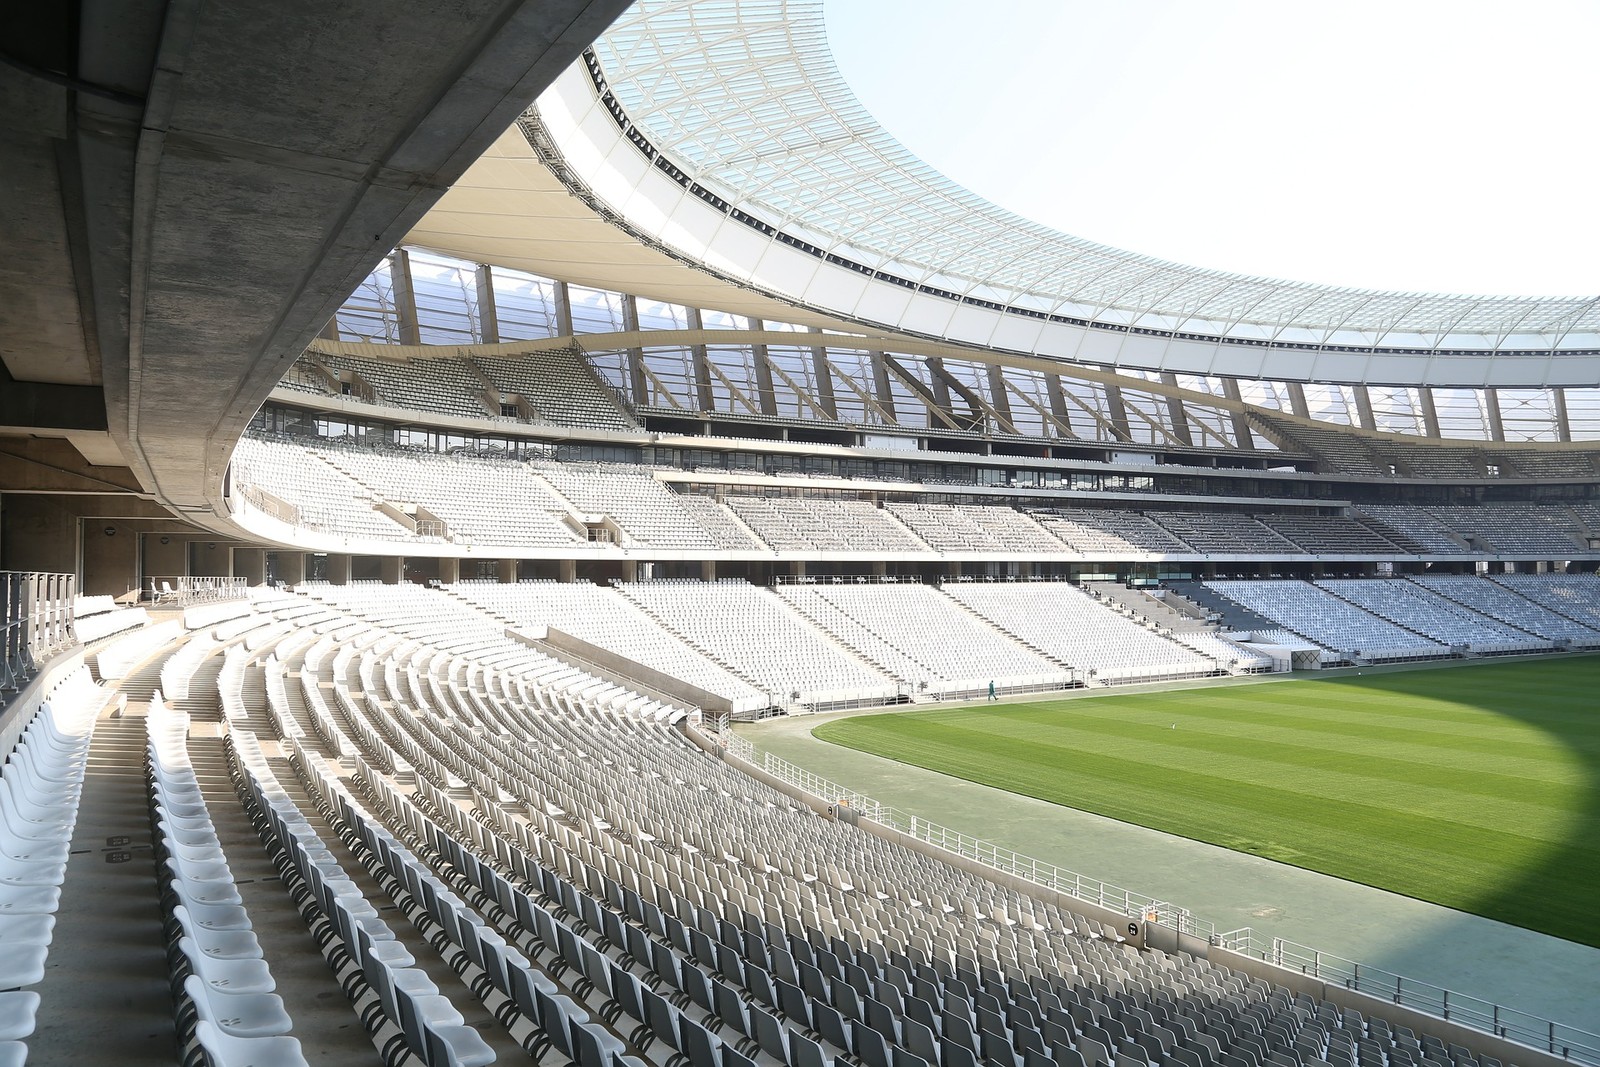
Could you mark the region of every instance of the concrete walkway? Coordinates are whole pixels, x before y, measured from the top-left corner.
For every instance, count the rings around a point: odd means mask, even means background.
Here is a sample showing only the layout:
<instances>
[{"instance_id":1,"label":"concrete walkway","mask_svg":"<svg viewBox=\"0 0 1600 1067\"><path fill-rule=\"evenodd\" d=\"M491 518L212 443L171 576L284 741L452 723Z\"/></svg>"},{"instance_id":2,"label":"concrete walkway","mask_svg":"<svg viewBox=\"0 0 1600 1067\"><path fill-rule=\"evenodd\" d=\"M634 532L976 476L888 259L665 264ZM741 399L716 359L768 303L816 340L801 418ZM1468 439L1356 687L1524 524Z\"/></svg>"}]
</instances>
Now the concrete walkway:
<instances>
[{"instance_id":1,"label":"concrete walkway","mask_svg":"<svg viewBox=\"0 0 1600 1067\"><path fill-rule=\"evenodd\" d=\"M1252 926L1258 938L1282 937L1316 949L1600 1034L1600 950L1343 880L996 789L820 741L810 734L818 724L865 710L740 724L736 729L757 746L882 803L1092 877L1179 905L1223 932ZM1101 689L1081 692L1085 696L1108 695ZM1242 684L1273 684L1261 677Z\"/></svg>"}]
</instances>

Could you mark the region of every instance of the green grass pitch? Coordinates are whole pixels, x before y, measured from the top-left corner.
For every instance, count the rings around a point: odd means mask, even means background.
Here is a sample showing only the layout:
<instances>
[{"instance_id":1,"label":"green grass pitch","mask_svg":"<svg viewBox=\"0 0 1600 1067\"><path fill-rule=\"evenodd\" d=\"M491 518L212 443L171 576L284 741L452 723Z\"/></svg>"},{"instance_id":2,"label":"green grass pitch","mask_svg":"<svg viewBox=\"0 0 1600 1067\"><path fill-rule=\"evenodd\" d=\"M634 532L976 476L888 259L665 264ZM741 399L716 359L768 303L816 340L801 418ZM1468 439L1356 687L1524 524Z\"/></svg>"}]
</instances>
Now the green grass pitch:
<instances>
[{"instance_id":1,"label":"green grass pitch","mask_svg":"<svg viewBox=\"0 0 1600 1067\"><path fill-rule=\"evenodd\" d=\"M863 716L827 722L813 732L824 740L1022 794L1353 880L1599 947L1594 912L1600 877L1600 657L1587 656L1298 681Z\"/></svg>"}]
</instances>

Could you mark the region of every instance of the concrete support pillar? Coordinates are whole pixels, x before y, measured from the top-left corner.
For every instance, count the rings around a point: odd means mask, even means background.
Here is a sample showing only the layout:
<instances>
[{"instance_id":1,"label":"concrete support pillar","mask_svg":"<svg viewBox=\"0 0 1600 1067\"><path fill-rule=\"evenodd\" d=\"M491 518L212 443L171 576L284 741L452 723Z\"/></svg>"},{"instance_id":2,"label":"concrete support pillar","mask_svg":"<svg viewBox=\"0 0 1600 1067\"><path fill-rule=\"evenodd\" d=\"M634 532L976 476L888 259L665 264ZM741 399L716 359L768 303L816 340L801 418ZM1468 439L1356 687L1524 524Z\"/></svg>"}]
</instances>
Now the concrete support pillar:
<instances>
[{"instance_id":1,"label":"concrete support pillar","mask_svg":"<svg viewBox=\"0 0 1600 1067\"><path fill-rule=\"evenodd\" d=\"M717 562L714 560L705 560L701 562L701 580L707 582L715 582L717 579Z\"/></svg>"},{"instance_id":2,"label":"concrete support pillar","mask_svg":"<svg viewBox=\"0 0 1600 1067\"><path fill-rule=\"evenodd\" d=\"M570 336L574 334L574 329L569 289L566 282L560 280L553 282L556 318L556 328L558 336Z\"/></svg>"},{"instance_id":3,"label":"concrete support pillar","mask_svg":"<svg viewBox=\"0 0 1600 1067\"><path fill-rule=\"evenodd\" d=\"M887 575L887 562L883 560L874 560L872 564L872 574L876 576L883 576Z\"/></svg>"},{"instance_id":4,"label":"concrete support pillar","mask_svg":"<svg viewBox=\"0 0 1600 1067\"><path fill-rule=\"evenodd\" d=\"M716 410L714 392L707 348L704 344L691 345L691 358L698 411L710 413ZM703 329L703 321L700 309L693 307L686 308L688 328L698 331Z\"/></svg>"},{"instance_id":5,"label":"concrete support pillar","mask_svg":"<svg viewBox=\"0 0 1600 1067\"><path fill-rule=\"evenodd\" d=\"M987 377L989 389L989 402L1001 424L997 429L1002 432L1016 432L1004 370L999 364L990 364L987 369Z\"/></svg>"},{"instance_id":6,"label":"concrete support pillar","mask_svg":"<svg viewBox=\"0 0 1600 1067\"><path fill-rule=\"evenodd\" d=\"M1112 430L1120 440L1126 442L1132 439L1125 403L1119 386L1108 382L1103 386L1105 394L1107 409ZM1100 368L1110 373L1115 373L1115 368L1104 366Z\"/></svg>"},{"instance_id":7,"label":"concrete support pillar","mask_svg":"<svg viewBox=\"0 0 1600 1067\"><path fill-rule=\"evenodd\" d=\"M837 419L837 407L832 378L831 367L827 359L826 348L821 346L812 346L811 356L817 404L830 419ZM817 333L821 332L820 328L811 327L810 332Z\"/></svg>"},{"instance_id":8,"label":"concrete support pillar","mask_svg":"<svg viewBox=\"0 0 1600 1067\"><path fill-rule=\"evenodd\" d=\"M1551 390L1552 407L1555 418L1557 437L1559 441L1568 442L1572 441L1569 415L1563 388L1558 387Z\"/></svg>"},{"instance_id":9,"label":"concrete support pillar","mask_svg":"<svg viewBox=\"0 0 1600 1067\"><path fill-rule=\"evenodd\" d=\"M558 575L559 581L570 584L577 581L576 559L563 559L558 562Z\"/></svg>"},{"instance_id":10,"label":"concrete support pillar","mask_svg":"<svg viewBox=\"0 0 1600 1067\"><path fill-rule=\"evenodd\" d=\"M498 581L503 584L515 584L518 579L518 561L514 559L499 559L498 564Z\"/></svg>"},{"instance_id":11,"label":"concrete support pillar","mask_svg":"<svg viewBox=\"0 0 1600 1067\"><path fill-rule=\"evenodd\" d=\"M1425 436L1436 438L1441 437L1439 422L1432 388L1424 386L1418 389L1421 405L1421 412Z\"/></svg>"},{"instance_id":12,"label":"concrete support pillar","mask_svg":"<svg viewBox=\"0 0 1600 1067\"><path fill-rule=\"evenodd\" d=\"M347 554L334 554L330 553L327 557L327 581L332 585L348 585L352 579L352 557Z\"/></svg>"},{"instance_id":13,"label":"concrete support pillar","mask_svg":"<svg viewBox=\"0 0 1600 1067\"><path fill-rule=\"evenodd\" d=\"M1505 437L1497 388L1487 387L1483 389L1483 403L1488 425L1490 439L1497 442L1503 442Z\"/></svg>"},{"instance_id":14,"label":"concrete support pillar","mask_svg":"<svg viewBox=\"0 0 1600 1067\"><path fill-rule=\"evenodd\" d=\"M962 572L962 566L960 562L956 561L947 561L945 565L945 570L946 576L952 579L959 577Z\"/></svg>"},{"instance_id":15,"label":"concrete support pillar","mask_svg":"<svg viewBox=\"0 0 1600 1067\"><path fill-rule=\"evenodd\" d=\"M380 557L380 580L386 585L398 585L404 583L405 561L403 557Z\"/></svg>"},{"instance_id":16,"label":"concrete support pillar","mask_svg":"<svg viewBox=\"0 0 1600 1067\"><path fill-rule=\"evenodd\" d=\"M278 550L277 555L277 580L289 585L298 585L306 580L306 557L304 553L285 550Z\"/></svg>"},{"instance_id":17,"label":"concrete support pillar","mask_svg":"<svg viewBox=\"0 0 1600 1067\"><path fill-rule=\"evenodd\" d=\"M250 586L264 585L266 581L266 550L262 548L241 548L234 549L232 556L232 573L234 577L245 578Z\"/></svg>"},{"instance_id":18,"label":"concrete support pillar","mask_svg":"<svg viewBox=\"0 0 1600 1067\"><path fill-rule=\"evenodd\" d=\"M416 345L421 343L416 304L408 253L403 249L395 249L390 258L390 273L398 324L399 340L401 344Z\"/></svg>"},{"instance_id":19,"label":"concrete support pillar","mask_svg":"<svg viewBox=\"0 0 1600 1067\"><path fill-rule=\"evenodd\" d=\"M1061 436L1072 438L1070 413L1060 375L1045 373L1044 379L1053 418L1060 426Z\"/></svg>"},{"instance_id":20,"label":"concrete support pillar","mask_svg":"<svg viewBox=\"0 0 1600 1067\"><path fill-rule=\"evenodd\" d=\"M1291 407L1291 413L1299 417L1309 418L1309 410L1302 384L1298 382L1287 382L1286 387L1289 395Z\"/></svg>"},{"instance_id":21,"label":"concrete support pillar","mask_svg":"<svg viewBox=\"0 0 1600 1067\"><path fill-rule=\"evenodd\" d=\"M775 417L778 413L774 379L766 344L754 344L752 348L752 360L756 381L757 403L761 414ZM749 329L758 331L766 329L761 319L748 319Z\"/></svg>"},{"instance_id":22,"label":"concrete support pillar","mask_svg":"<svg viewBox=\"0 0 1600 1067\"><path fill-rule=\"evenodd\" d=\"M644 357L642 348L632 347L627 350L627 370L632 403L637 406L649 405L650 400L649 384L644 368ZM631 294L623 294L622 299L623 326L626 331L638 331L640 327L637 302L637 298Z\"/></svg>"},{"instance_id":23,"label":"concrete support pillar","mask_svg":"<svg viewBox=\"0 0 1600 1067\"><path fill-rule=\"evenodd\" d=\"M886 417L893 422L898 422L893 393L885 353L878 351L873 351L868 354L872 371L875 396Z\"/></svg>"},{"instance_id":24,"label":"concrete support pillar","mask_svg":"<svg viewBox=\"0 0 1600 1067\"><path fill-rule=\"evenodd\" d=\"M623 581L628 582L634 582L639 580L639 565L638 561L632 560L625 560L621 566L621 576Z\"/></svg>"},{"instance_id":25,"label":"concrete support pillar","mask_svg":"<svg viewBox=\"0 0 1600 1067\"><path fill-rule=\"evenodd\" d=\"M486 264L480 264L475 270L475 283L480 339L482 343L489 344L499 343L498 316L492 277L492 268Z\"/></svg>"},{"instance_id":26,"label":"concrete support pillar","mask_svg":"<svg viewBox=\"0 0 1600 1067\"><path fill-rule=\"evenodd\" d=\"M453 557L441 557L438 561L438 577L440 582L447 584L456 584L460 579L460 559Z\"/></svg>"},{"instance_id":27,"label":"concrete support pillar","mask_svg":"<svg viewBox=\"0 0 1600 1067\"><path fill-rule=\"evenodd\" d=\"M1351 387L1356 407L1358 423L1361 428L1371 431L1377 430L1369 391L1365 385L1358 384Z\"/></svg>"},{"instance_id":28,"label":"concrete support pillar","mask_svg":"<svg viewBox=\"0 0 1600 1067\"><path fill-rule=\"evenodd\" d=\"M1236 448L1243 449L1254 449L1254 438L1247 418L1242 411L1231 411L1230 418ZM1236 379L1225 377L1221 379L1224 397L1237 403L1243 399Z\"/></svg>"},{"instance_id":29,"label":"concrete support pillar","mask_svg":"<svg viewBox=\"0 0 1600 1067\"><path fill-rule=\"evenodd\" d=\"M790 563L790 572L793 577L798 578L804 578L807 574L807 566L805 560L795 560Z\"/></svg>"},{"instance_id":30,"label":"concrete support pillar","mask_svg":"<svg viewBox=\"0 0 1600 1067\"><path fill-rule=\"evenodd\" d=\"M1173 435L1179 444L1192 447L1194 443L1183 400L1175 396L1165 396L1164 402ZM1160 376L1162 383L1173 388L1178 388L1177 376L1172 372L1162 372Z\"/></svg>"}]
</instances>

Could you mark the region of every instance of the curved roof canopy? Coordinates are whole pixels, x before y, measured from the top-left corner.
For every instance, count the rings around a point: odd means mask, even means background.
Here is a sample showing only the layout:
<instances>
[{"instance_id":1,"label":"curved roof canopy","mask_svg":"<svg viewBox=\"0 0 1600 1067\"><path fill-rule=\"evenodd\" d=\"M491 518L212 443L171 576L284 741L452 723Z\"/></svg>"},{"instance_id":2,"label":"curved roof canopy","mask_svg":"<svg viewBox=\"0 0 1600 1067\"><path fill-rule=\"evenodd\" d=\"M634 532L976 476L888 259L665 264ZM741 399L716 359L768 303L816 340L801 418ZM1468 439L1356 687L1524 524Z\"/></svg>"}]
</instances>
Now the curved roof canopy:
<instances>
[{"instance_id":1,"label":"curved roof canopy","mask_svg":"<svg viewBox=\"0 0 1600 1067\"><path fill-rule=\"evenodd\" d=\"M655 165L727 215L859 276L1025 320L1142 335L1165 343L1200 342L1213 351L1240 343L1323 355L1254 363L1257 371L1291 378L1470 384L1580 384L1600 377L1600 299L1467 296L1340 288L1252 277L1175 264L1083 241L1022 218L976 196L917 159L884 130L858 102L836 67L825 37L822 0L642 0L596 44L591 75L616 120ZM1036 341L1011 344L997 336L995 347L1162 369L1232 371L1226 361L1158 358L1120 345L1112 358ZM878 322L957 339L956 332L877 317ZM871 317L799 295L796 301L839 314ZM1332 372L1330 352L1348 353L1348 373ZM563 123L551 123L557 145L565 149ZM1416 358L1374 362L1384 352ZM766 287L757 271L745 283Z\"/></svg>"}]
</instances>

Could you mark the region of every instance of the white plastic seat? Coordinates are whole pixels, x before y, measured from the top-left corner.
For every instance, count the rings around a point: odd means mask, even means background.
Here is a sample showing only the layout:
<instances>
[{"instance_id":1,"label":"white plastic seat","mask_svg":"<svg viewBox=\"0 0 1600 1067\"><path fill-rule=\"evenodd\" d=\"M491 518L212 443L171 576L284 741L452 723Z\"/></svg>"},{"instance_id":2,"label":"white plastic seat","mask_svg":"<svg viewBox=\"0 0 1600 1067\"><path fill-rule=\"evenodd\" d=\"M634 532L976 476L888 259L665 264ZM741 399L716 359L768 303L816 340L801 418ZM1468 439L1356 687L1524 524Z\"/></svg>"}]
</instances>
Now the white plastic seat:
<instances>
[{"instance_id":1,"label":"white plastic seat","mask_svg":"<svg viewBox=\"0 0 1600 1067\"><path fill-rule=\"evenodd\" d=\"M60 889L56 886L22 885L0 882L0 916L34 914L54 914L59 908Z\"/></svg>"},{"instance_id":2,"label":"white plastic seat","mask_svg":"<svg viewBox=\"0 0 1600 1067\"><path fill-rule=\"evenodd\" d=\"M232 1037L263 1037L287 1034L293 1025L281 998L276 993L232 993L212 989L195 974L185 978L184 987L201 1020L211 1023Z\"/></svg>"},{"instance_id":3,"label":"white plastic seat","mask_svg":"<svg viewBox=\"0 0 1600 1067\"><path fill-rule=\"evenodd\" d=\"M16 989L36 984L43 980L48 949L48 944L19 943L4 945L0 950L0 989Z\"/></svg>"},{"instance_id":4,"label":"white plastic seat","mask_svg":"<svg viewBox=\"0 0 1600 1067\"><path fill-rule=\"evenodd\" d=\"M14 1041L0 1041L0 1067L24 1067L28 1052L26 1044L21 1040Z\"/></svg>"},{"instance_id":5,"label":"white plastic seat","mask_svg":"<svg viewBox=\"0 0 1600 1067\"><path fill-rule=\"evenodd\" d=\"M200 977L210 989L225 993L270 993L276 988L267 963L261 959L219 959L206 955L191 937L185 936L179 939L179 948L187 958L194 973Z\"/></svg>"},{"instance_id":6,"label":"white plastic seat","mask_svg":"<svg viewBox=\"0 0 1600 1067\"><path fill-rule=\"evenodd\" d=\"M214 959L225 960L262 959L262 952L259 942L251 929L213 929L197 924L186 905L178 904L173 909L173 917L184 932L204 954Z\"/></svg>"},{"instance_id":7,"label":"white plastic seat","mask_svg":"<svg viewBox=\"0 0 1600 1067\"><path fill-rule=\"evenodd\" d=\"M34 1030L37 1011L40 1001L39 994L31 991L13 990L0 993L0 1041L16 1041L30 1036Z\"/></svg>"},{"instance_id":8,"label":"white plastic seat","mask_svg":"<svg viewBox=\"0 0 1600 1067\"><path fill-rule=\"evenodd\" d=\"M196 1024L196 1037L213 1067L308 1067L298 1039L286 1036L251 1037L236 1037L228 1034L212 1023L203 1019Z\"/></svg>"}]
</instances>

